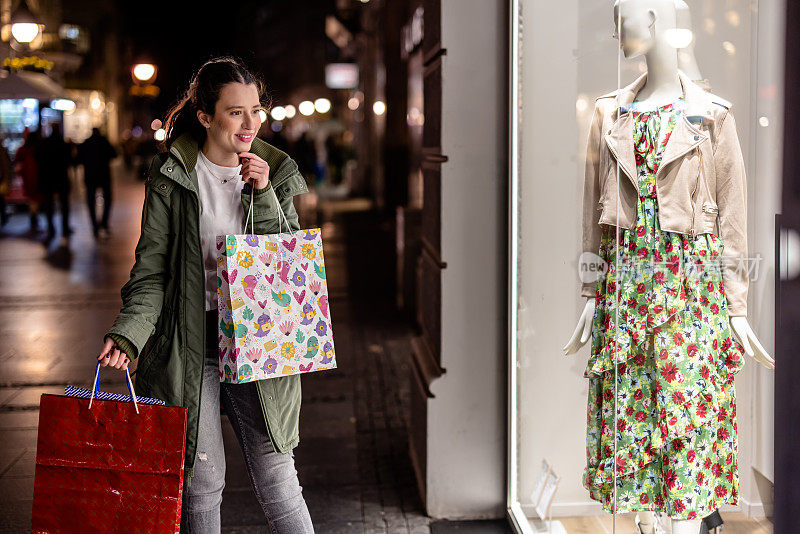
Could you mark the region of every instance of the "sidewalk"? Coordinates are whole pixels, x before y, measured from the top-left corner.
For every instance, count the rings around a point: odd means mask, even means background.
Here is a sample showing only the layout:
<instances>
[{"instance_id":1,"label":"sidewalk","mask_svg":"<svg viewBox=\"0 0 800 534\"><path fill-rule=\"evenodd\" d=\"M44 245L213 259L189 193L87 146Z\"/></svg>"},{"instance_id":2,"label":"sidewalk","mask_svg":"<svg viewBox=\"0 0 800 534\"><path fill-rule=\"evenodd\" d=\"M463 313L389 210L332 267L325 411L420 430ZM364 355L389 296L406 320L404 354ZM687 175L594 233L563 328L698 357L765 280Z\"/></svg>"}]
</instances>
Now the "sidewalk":
<instances>
[{"instance_id":1,"label":"sidewalk","mask_svg":"<svg viewBox=\"0 0 800 534\"><path fill-rule=\"evenodd\" d=\"M407 451L408 359L412 330L397 319L388 289L381 299L380 290L393 277L391 229L377 221L370 211L330 210L322 224L338 369L304 376L300 429L302 442L294 452L300 480L317 533L429 533L429 519L423 515ZM42 393L63 394L65 384L91 386L95 357L102 345L102 336L120 308L119 290L128 278L139 233L143 185L129 175L115 183L110 240L98 243L93 240L82 192L73 186L71 224L74 230L69 249L58 248L59 234L48 249L28 233L28 214L15 214L0 232L0 365L0 435L5 453L0 461L0 532L30 532L39 399ZM223 532L238 533L268 532L245 470L243 457L227 418L223 418L228 470L222 508ZM122 372L105 369L100 376L102 390L126 392Z\"/></svg>"}]
</instances>

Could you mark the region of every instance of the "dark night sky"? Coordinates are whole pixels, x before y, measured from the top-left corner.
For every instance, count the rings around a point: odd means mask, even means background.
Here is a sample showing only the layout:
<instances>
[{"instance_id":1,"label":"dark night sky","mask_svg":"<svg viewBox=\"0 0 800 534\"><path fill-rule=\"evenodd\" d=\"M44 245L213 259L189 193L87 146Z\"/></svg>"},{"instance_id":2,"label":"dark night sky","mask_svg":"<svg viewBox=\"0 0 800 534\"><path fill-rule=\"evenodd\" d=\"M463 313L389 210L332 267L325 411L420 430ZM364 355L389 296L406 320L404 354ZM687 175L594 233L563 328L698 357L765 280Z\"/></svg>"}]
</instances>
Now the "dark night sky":
<instances>
[{"instance_id":1,"label":"dark night sky","mask_svg":"<svg viewBox=\"0 0 800 534\"><path fill-rule=\"evenodd\" d=\"M148 54L159 67L157 84L163 89L155 107L164 110L185 90L193 73L205 60L218 55L236 55L261 74L271 95L279 100L294 88L308 84L323 84L326 60L334 59L335 47L324 35L325 16L334 12L334 0L293 0L243 1L211 4L213 8L198 8L201 3L166 0L137 0L117 3L121 28L132 44L132 52Z\"/></svg>"}]
</instances>

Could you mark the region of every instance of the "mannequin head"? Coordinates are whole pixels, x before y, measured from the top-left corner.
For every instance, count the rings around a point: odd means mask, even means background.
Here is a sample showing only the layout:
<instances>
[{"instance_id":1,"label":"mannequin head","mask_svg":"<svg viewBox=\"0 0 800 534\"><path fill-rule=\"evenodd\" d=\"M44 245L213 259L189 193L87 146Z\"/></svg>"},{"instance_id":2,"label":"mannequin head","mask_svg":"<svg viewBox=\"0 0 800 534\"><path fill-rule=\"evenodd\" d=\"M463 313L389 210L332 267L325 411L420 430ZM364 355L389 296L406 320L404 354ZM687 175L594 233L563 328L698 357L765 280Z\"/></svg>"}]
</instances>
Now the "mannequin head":
<instances>
[{"instance_id":1,"label":"mannequin head","mask_svg":"<svg viewBox=\"0 0 800 534\"><path fill-rule=\"evenodd\" d=\"M666 43L667 30L676 28L676 9L675 0L616 0L614 7L614 23L617 30L615 34L620 40L620 46L626 58L633 58L646 54L658 44Z\"/></svg>"}]
</instances>

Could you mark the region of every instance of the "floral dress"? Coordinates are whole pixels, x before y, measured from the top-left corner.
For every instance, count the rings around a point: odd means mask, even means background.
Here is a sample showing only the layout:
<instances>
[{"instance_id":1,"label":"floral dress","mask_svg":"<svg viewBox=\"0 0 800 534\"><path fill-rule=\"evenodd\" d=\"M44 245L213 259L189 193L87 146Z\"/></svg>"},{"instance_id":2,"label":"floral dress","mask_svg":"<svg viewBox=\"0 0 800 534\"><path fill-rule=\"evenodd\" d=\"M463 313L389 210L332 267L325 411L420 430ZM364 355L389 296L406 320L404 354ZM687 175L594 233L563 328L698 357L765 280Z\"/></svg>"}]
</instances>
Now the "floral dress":
<instances>
[{"instance_id":1,"label":"floral dress","mask_svg":"<svg viewBox=\"0 0 800 534\"><path fill-rule=\"evenodd\" d=\"M683 109L683 97L675 102L652 110L632 106L639 201L635 229L603 226L599 255L606 261L606 272L597 281L595 314L593 318L591 353L585 374L589 381L587 420L587 463L582 483L609 513L645 510L664 512L674 519L692 519L707 516L724 503L738 502L737 435L734 375L743 367L743 347L732 335L720 265L723 244L719 237L710 233L694 236L660 230L655 176L664 150ZM616 473L616 502L612 490ZM614 400L615 365L617 394Z\"/></svg>"}]
</instances>

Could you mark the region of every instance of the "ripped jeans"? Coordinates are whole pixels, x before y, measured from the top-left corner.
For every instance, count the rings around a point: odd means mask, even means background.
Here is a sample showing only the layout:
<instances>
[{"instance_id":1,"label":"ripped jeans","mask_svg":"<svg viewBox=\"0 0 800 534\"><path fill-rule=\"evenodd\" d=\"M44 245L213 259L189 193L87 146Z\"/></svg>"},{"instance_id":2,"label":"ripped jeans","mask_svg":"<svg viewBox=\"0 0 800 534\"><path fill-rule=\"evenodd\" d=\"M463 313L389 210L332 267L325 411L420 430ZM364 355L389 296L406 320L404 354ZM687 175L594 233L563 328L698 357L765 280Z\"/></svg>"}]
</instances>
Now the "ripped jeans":
<instances>
[{"instance_id":1,"label":"ripped jeans","mask_svg":"<svg viewBox=\"0 0 800 534\"><path fill-rule=\"evenodd\" d=\"M180 533L219 533L221 528L220 510L226 469L219 404L220 398L233 427L243 452L250 480L271 532L275 534L305 534L314 532L313 526L296 472L293 452L283 454L274 452L262 413L255 383L229 384L220 382L217 343L216 309L207 312L207 335L199 425L198 443L193 476L189 488L184 482Z\"/></svg>"}]
</instances>

